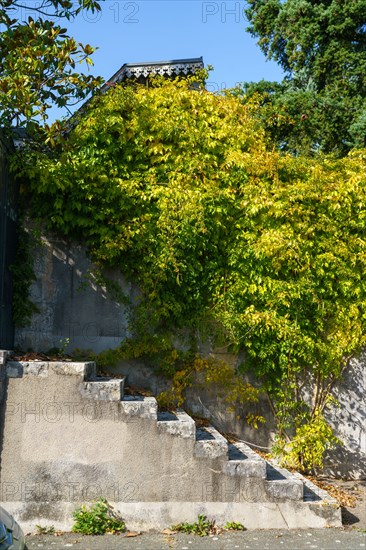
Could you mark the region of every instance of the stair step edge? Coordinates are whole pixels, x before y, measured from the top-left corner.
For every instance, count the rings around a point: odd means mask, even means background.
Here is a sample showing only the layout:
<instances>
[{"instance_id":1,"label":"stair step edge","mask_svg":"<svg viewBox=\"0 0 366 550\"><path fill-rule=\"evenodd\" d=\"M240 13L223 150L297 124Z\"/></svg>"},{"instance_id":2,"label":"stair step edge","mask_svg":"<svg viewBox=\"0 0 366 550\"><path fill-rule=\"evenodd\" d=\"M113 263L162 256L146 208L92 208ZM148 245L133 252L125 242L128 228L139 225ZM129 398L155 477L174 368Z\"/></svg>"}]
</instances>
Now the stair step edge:
<instances>
[{"instance_id":1,"label":"stair step edge","mask_svg":"<svg viewBox=\"0 0 366 550\"><path fill-rule=\"evenodd\" d=\"M193 419L183 410L178 410L173 413L158 413L157 422L158 429L162 432L166 432L172 435L178 435L185 438L195 439L196 432L195 423ZM172 417L176 417L173 420Z\"/></svg>"},{"instance_id":2,"label":"stair step edge","mask_svg":"<svg viewBox=\"0 0 366 550\"><path fill-rule=\"evenodd\" d=\"M254 460L263 463L265 466L266 461L256 452L243 442L239 441L234 442L236 443L229 443L229 460Z\"/></svg>"},{"instance_id":3,"label":"stair step edge","mask_svg":"<svg viewBox=\"0 0 366 550\"><path fill-rule=\"evenodd\" d=\"M7 361L5 364L7 378L21 378L24 376L30 377L34 376L41 377L49 377L50 372L57 375L74 376L80 377L84 381L90 380L96 377L96 366L95 362L77 362L55 361Z\"/></svg>"},{"instance_id":4,"label":"stair step edge","mask_svg":"<svg viewBox=\"0 0 366 550\"><path fill-rule=\"evenodd\" d=\"M80 390L83 397L86 398L107 401L122 401L124 394L124 389L125 377L118 379L107 379L99 378L91 379L82 383Z\"/></svg>"},{"instance_id":5,"label":"stair step edge","mask_svg":"<svg viewBox=\"0 0 366 550\"><path fill-rule=\"evenodd\" d=\"M333 497L326 491L315 484L298 472L294 472L293 475L295 478L303 482L304 488L304 502L309 502L320 503L330 505L334 508L334 507L339 508L340 506L337 500Z\"/></svg>"},{"instance_id":6,"label":"stair step edge","mask_svg":"<svg viewBox=\"0 0 366 550\"><path fill-rule=\"evenodd\" d=\"M121 408L127 416L135 417L139 417L153 420L157 421L157 417L158 405L155 397L135 396L127 396L125 395L120 403Z\"/></svg>"},{"instance_id":7,"label":"stair step edge","mask_svg":"<svg viewBox=\"0 0 366 550\"><path fill-rule=\"evenodd\" d=\"M265 486L267 493L273 497L277 501L284 501L288 500L295 501L304 501L304 484L303 479L300 479L291 472L286 469L279 466L275 461L270 461L266 461L266 468L267 478L265 482Z\"/></svg>"},{"instance_id":8,"label":"stair step edge","mask_svg":"<svg viewBox=\"0 0 366 550\"><path fill-rule=\"evenodd\" d=\"M282 502L285 501L304 501L304 484L302 481L295 479L286 479L284 480L265 480L265 489L268 495L276 501Z\"/></svg>"},{"instance_id":9,"label":"stair step edge","mask_svg":"<svg viewBox=\"0 0 366 550\"><path fill-rule=\"evenodd\" d=\"M199 457L228 459L228 441L212 426L208 426L204 428L196 428L195 455Z\"/></svg>"},{"instance_id":10,"label":"stair step edge","mask_svg":"<svg viewBox=\"0 0 366 550\"><path fill-rule=\"evenodd\" d=\"M228 460L224 467L224 473L231 476L250 477L258 478L262 480L266 480L266 466L264 461L257 460L253 460L248 458L243 460Z\"/></svg>"}]
</instances>

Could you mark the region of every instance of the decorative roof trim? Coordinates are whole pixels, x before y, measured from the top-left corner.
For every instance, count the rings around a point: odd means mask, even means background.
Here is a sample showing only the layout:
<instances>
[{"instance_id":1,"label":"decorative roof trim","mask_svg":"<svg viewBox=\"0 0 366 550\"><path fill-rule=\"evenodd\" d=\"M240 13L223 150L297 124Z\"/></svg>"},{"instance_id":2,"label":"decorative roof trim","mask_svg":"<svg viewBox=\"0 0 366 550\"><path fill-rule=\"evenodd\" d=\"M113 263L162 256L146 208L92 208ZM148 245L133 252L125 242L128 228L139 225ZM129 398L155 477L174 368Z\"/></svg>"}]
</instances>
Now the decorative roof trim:
<instances>
[{"instance_id":1,"label":"decorative roof trim","mask_svg":"<svg viewBox=\"0 0 366 550\"><path fill-rule=\"evenodd\" d=\"M175 76L194 74L196 71L204 68L203 57L195 58L176 60L153 62L131 63L126 63L115 73L101 89L103 91L108 88L111 84L122 82L129 78L135 78L137 79L141 77L146 78L157 75L166 76Z\"/></svg>"}]
</instances>

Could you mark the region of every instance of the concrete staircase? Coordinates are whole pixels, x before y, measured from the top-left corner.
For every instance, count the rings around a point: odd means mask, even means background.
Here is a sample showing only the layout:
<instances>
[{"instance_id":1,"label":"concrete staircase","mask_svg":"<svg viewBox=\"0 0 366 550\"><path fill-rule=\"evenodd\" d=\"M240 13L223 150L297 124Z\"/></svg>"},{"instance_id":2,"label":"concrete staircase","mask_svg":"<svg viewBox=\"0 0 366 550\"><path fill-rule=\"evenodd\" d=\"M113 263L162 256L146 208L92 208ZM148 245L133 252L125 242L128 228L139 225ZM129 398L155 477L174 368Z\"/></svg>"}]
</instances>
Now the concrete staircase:
<instances>
[{"instance_id":1,"label":"concrete staircase","mask_svg":"<svg viewBox=\"0 0 366 550\"><path fill-rule=\"evenodd\" d=\"M59 528L69 528L73 508L82 502L92 500L90 491L74 491L72 499L61 486L56 499L50 499L48 494L36 498L34 488L22 495L17 478L20 474L22 483L35 484L41 479L54 486L67 482L87 487L94 483L99 489L93 497L104 496L120 511L131 529L163 528L179 522L196 520L198 514L204 514L222 524L228 521L239 521L249 528L315 528L341 525L341 513L336 501L299 474L293 474L265 460L242 442L230 443L212 426L197 428L193 419L184 411L159 412L155 397L130 396L124 395L124 379L97 378L95 363L49 363L37 362L19 363L8 361L4 366L8 383L8 406L5 421L0 481L8 485L8 492L0 498L5 506L29 526L47 521ZM17 452L21 457L19 469L13 466ZM61 413L67 404L68 416ZM74 409L70 423L70 404Z\"/></svg>"}]
</instances>

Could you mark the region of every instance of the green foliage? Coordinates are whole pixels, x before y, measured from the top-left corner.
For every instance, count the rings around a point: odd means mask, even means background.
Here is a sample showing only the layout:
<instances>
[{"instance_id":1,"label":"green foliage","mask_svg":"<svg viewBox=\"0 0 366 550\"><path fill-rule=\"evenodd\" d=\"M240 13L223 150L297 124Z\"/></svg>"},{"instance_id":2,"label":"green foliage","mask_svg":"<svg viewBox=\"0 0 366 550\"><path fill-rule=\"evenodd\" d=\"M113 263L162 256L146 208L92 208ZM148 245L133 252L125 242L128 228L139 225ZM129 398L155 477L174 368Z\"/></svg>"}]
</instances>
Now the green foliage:
<instances>
[{"instance_id":1,"label":"green foliage","mask_svg":"<svg viewBox=\"0 0 366 550\"><path fill-rule=\"evenodd\" d=\"M207 536L213 531L215 525L213 520L209 520L205 515L199 514L197 521L191 524L187 522L178 524L171 527L173 531L183 532L189 534L194 534L202 537Z\"/></svg>"},{"instance_id":2,"label":"green foliage","mask_svg":"<svg viewBox=\"0 0 366 550\"><path fill-rule=\"evenodd\" d=\"M236 530L243 531L247 529L241 524L242 523L232 521L230 521L226 523L223 528L227 530Z\"/></svg>"},{"instance_id":3,"label":"green foliage","mask_svg":"<svg viewBox=\"0 0 366 550\"><path fill-rule=\"evenodd\" d=\"M158 334L151 335L147 334L138 338L128 338L122 342L119 347L112 349L108 349L99 353L96 358L101 367L113 366L126 359L134 359L141 358L148 359L150 364L155 367L160 374L166 377L171 378L177 370L187 362L191 357L191 352L183 352L176 349L172 343L169 334Z\"/></svg>"},{"instance_id":4,"label":"green foliage","mask_svg":"<svg viewBox=\"0 0 366 550\"><path fill-rule=\"evenodd\" d=\"M252 97L260 95L261 108L258 112L258 117L264 125L269 141L281 150L297 155L302 154L309 154L314 155L320 151L334 154L338 156L343 156L353 147L362 147L366 145L365 99L361 97L350 97L343 94L338 95L334 90L327 89L321 92L316 91L313 82L303 86L294 80L285 80L281 83L261 81L257 83L244 83L241 88L236 89L234 93L246 101Z\"/></svg>"},{"instance_id":5,"label":"green foliage","mask_svg":"<svg viewBox=\"0 0 366 550\"><path fill-rule=\"evenodd\" d=\"M332 428L328 425L319 409L315 409L312 419L311 417L308 423L300 425L296 431L295 435L290 442L279 436L271 452L280 459L281 465L300 470L309 472L323 467L323 459L325 451L341 444L341 442L334 434Z\"/></svg>"},{"instance_id":6,"label":"green foliage","mask_svg":"<svg viewBox=\"0 0 366 550\"><path fill-rule=\"evenodd\" d=\"M214 534L218 534L222 531L215 523L213 519L212 520L208 519L205 515L199 513L197 521L191 524L186 522L171 526L171 530L174 531L183 532L189 534L194 534L202 537ZM238 530L242 531L246 530L244 526L239 522L229 521L223 527L223 529L228 530Z\"/></svg>"},{"instance_id":7,"label":"green foliage","mask_svg":"<svg viewBox=\"0 0 366 550\"><path fill-rule=\"evenodd\" d=\"M74 361L83 361L81 362L88 361L96 361L97 359L97 354L93 351L90 349L74 348L76 349L73 349L71 354Z\"/></svg>"},{"instance_id":8,"label":"green foliage","mask_svg":"<svg viewBox=\"0 0 366 550\"><path fill-rule=\"evenodd\" d=\"M251 384L244 382L243 377L235 372L226 362L218 360L212 357L204 358L196 355L192 360L180 363L179 367L172 376L172 384L170 389L160 393L157 397L158 404L160 409L174 410L184 405L186 397L186 390L192 386L196 387L211 388L213 385L218 396L222 397L229 411L234 412L235 406L240 404L251 405L258 403L260 391ZM247 413L245 419L248 425L257 428L259 423L265 422L264 418L260 415L251 413ZM177 352L173 349L172 353L173 357Z\"/></svg>"},{"instance_id":9,"label":"green foliage","mask_svg":"<svg viewBox=\"0 0 366 550\"><path fill-rule=\"evenodd\" d=\"M78 43L67 34L67 30L57 23L61 19L69 20L83 10L99 10L100 6L96 0L44 0L40 3L27 4L27 12L33 11L33 17L29 16L27 20L18 19L20 4L14 0L2 0L0 4L0 22L1 26L0 39L0 122L3 127L28 123L28 129L34 128L41 121L45 122L48 116L47 112L51 106L66 107L84 99L90 92L100 85L101 80L88 75L83 75L75 71L76 65L85 61L88 65L92 64L90 56L94 50L91 46Z\"/></svg>"},{"instance_id":10,"label":"green foliage","mask_svg":"<svg viewBox=\"0 0 366 550\"><path fill-rule=\"evenodd\" d=\"M269 93L265 98L262 116L274 142L283 149L296 153L314 151L332 152L340 156L344 155L353 147L366 147L365 109L366 105L366 51L365 0L349 0L342 2L335 0L247 0L246 12L250 25L248 29L252 35L258 39L258 44L267 57L278 62L285 72L285 79L280 85L276 83L258 83L243 86L250 96L254 90L260 91L266 88Z\"/></svg>"},{"instance_id":11,"label":"green foliage","mask_svg":"<svg viewBox=\"0 0 366 550\"><path fill-rule=\"evenodd\" d=\"M126 530L125 523L113 509L113 507L104 498L100 498L90 507L83 505L74 511L73 516L75 522L72 528L72 532L77 532L86 535L98 535L108 533L124 532Z\"/></svg>"},{"instance_id":12,"label":"green foliage","mask_svg":"<svg viewBox=\"0 0 366 550\"><path fill-rule=\"evenodd\" d=\"M64 338L59 340L59 347L53 347L46 351L46 355L51 355L56 356L62 359L64 358L66 354L66 350L70 342L70 338ZM91 360L89 356L88 355L88 360Z\"/></svg>"},{"instance_id":13,"label":"green foliage","mask_svg":"<svg viewBox=\"0 0 366 550\"><path fill-rule=\"evenodd\" d=\"M187 351L180 350L175 347L169 334L155 335L141 339L132 338L124 340L118 348L105 350L96 355L91 352L74 351L72 356L81 359L96 360L101 369L116 365L119 361L142 358L160 374L171 381L171 387L157 396L158 405L161 410L174 410L183 406L186 400L186 390L191 387L215 387L215 391L222 397L229 411L234 411L237 404L252 405L258 403L260 390L252 385L244 381L242 376L238 374L224 361L217 360L213 357L204 358L195 353L191 348ZM255 428L261 423L265 422L263 416L247 411L245 418L247 424Z\"/></svg>"},{"instance_id":14,"label":"green foliage","mask_svg":"<svg viewBox=\"0 0 366 550\"><path fill-rule=\"evenodd\" d=\"M280 154L267 147L255 99L244 103L233 95L219 96L191 89L192 80L161 82L150 88L117 86L104 96L96 99L61 150L54 149L51 156L39 151L21 160L29 180L27 195L32 214L48 220L50 226L68 237L82 238L92 257L102 265L118 267L141 289L140 301L135 309L133 330L142 352L150 353L154 349L165 356L167 373L183 371L173 354L171 335L184 330L193 335L214 334L228 350L246 355L241 370L251 369L268 397L281 436L289 440L328 406L328 395L347 367L349 359L365 345L366 299L365 274L366 270L366 150L357 150L341 160L325 156L313 158ZM178 395L189 378L177 374ZM119 349L116 358L134 350ZM305 396L310 388L310 402Z\"/></svg>"},{"instance_id":15,"label":"green foliage","mask_svg":"<svg viewBox=\"0 0 366 550\"><path fill-rule=\"evenodd\" d=\"M39 309L30 298L29 294L30 286L36 279L33 266L34 260L32 253L32 238L30 234L25 231L19 220L17 231L17 245L15 261L9 268L13 277L13 289L12 308L13 322L16 327L23 327L29 325L33 314L39 313Z\"/></svg>"},{"instance_id":16,"label":"green foliage","mask_svg":"<svg viewBox=\"0 0 366 550\"><path fill-rule=\"evenodd\" d=\"M279 63L286 73L291 76L303 74L314 81L317 91L330 86L349 95L365 95L366 53L365 0L346 0L342 2L335 0L247 0L246 14L250 23L249 30L252 35L259 39L258 44L265 54Z\"/></svg>"}]
</instances>

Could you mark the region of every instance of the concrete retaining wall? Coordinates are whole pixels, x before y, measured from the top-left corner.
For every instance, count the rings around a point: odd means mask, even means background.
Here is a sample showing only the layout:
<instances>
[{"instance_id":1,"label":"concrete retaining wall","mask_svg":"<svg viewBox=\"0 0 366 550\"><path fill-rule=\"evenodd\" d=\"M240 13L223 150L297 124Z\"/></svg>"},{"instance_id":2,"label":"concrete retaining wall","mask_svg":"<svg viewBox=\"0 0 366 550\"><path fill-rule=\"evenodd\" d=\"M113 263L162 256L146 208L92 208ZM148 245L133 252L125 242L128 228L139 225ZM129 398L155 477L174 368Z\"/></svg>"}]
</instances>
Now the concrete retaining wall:
<instances>
[{"instance_id":1,"label":"concrete retaining wall","mask_svg":"<svg viewBox=\"0 0 366 550\"><path fill-rule=\"evenodd\" d=\"M111 298L103 287L99 285L93 275L94 267L81 246L71 245L57 238L49 237L43 239L43 245L34 250L36 281L32 287L32 298L41 312L33 316L31 326L16 330L15 337L16 347L25 350L30 349L45 351L52 347L59 347L69 338L68 351L77 348L90 349L96 352L115 347L128 336L128 311L126 307ZM344 447L328 454L326 472L331 475L355 478L366 478L366 408L365 404L366 384L366 353L358 360L354 360L341 385L335 389L335 394L341 405L341 409L335 409L328 417L337 434L345 443ZM245 439L263 447L269 446L272 439L272 417L266 402L262 400L259 412L268 420L259 430L250 429L237 419L237 414L227 412L223 401L214 389L189 392L187 404L192 413L209 418L215 426L227 432L235 432ZM123 363L117 371L129 374L131 383L149 386L155 394L164 389L164 381L155 376L148 366L137 361ZM138 289L126 282L120 272L107 273L109 278L120 286L129 300L134 304L138 298Z\"/></svg>"},{"instance_id":2,"label":"concrete retaining wall","mask_svg":"<svg viewBox=\"0 0 366 550\"><path fill-rule=\"evenodd\" d=\"M15 332L15 347L25 350L45 351L53 347L62 347L68 340L67 351L77 348L99 352L103 350L117 347L121 341L128 336L128 310L126 306L111 298L105 287L98 283L96 275L96 268L87 257L83 248L75 244L69 244L56 237L42 237L42 243L34 249L34 268L36 279L31 288L31 299L38 308L40 313L33 315L31 324L23 328L17 328ZM134 303L138 294L137 289L127 282L121 274L115 271L105 274L109 279L120 287L126 298Z\"/></svg>"}]
</instances>

